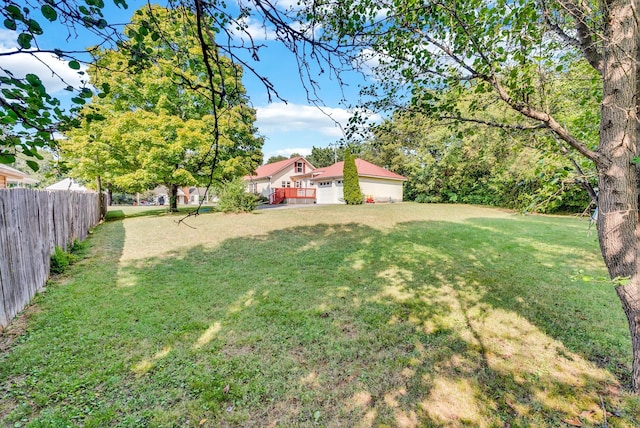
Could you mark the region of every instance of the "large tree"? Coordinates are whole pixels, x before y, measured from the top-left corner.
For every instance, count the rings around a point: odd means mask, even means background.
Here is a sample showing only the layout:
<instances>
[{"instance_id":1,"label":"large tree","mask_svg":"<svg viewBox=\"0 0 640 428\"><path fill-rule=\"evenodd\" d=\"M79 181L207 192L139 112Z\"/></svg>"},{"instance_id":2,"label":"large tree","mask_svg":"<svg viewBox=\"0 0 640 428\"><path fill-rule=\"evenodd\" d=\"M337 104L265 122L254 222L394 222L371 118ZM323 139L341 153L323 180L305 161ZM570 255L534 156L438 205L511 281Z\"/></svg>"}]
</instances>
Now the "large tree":
<instances>
[{"instance_id":1,"label":"large tree","mask_svg":"<svg viewBox=\"0 0 640 428\"><path fill-rule=\"evenodd\" d=\"M320 104L319 85L315 75L331 70L337 73L339 64L350 64L350 59L343 59L332 43L323 42L316 37L315 24L297 16L300 7L293 7L264 0L234 1L182 0L166 2L169 9L192 13L193 21L183 29L196 39L191 51L175 52L173 56L159 56L154 46L159 40L171 44L179 32L161 26L162 17L149 16L138 20L138 27L124 31L122 19L109 20L116 14L113 9L128 9L127 0L112 0L112 6L101 0L94 1L6 0L0 7L3 25L9 32L6 41L14 34L13 47L0 51L0 57L15 57L21 60L41 64L43 72L22 75L11 67L16 61L0 62L0 163L12 163L19 152L31 157L38 157L38 149L43 147L56 149L56 133L76 126L75 113L92 95L108 93L109 87L89 85L83 65L91 63L109 49L128 53L129 59L118 67L119 71L134 72L162 60L189 63L188 58L193 54L201 55L203 69L197 77L207 84L191 80L185 69L173 76L181 81L186 92L199 92L209 106L214 109L238 95L237 86L242 74L221 81L215 78L221 68L230 64L251 74L261 82L270 101L274 99L285 101L267 75L261 74L256 67L266 46L254 39L252 23L262 23L277 40L291 50L298 62L300 78L305 84L308 99ZM69 110L50 91L44 82L45 78L56 81L68 90L75 107ZM95 44L84 50L75 50L65 43L51 45L53 40L86 39ZM68 74L59 68L60 63L68 65L68 70L77 71L81 84L71 84ZM340 76L334 72L334 77L341 81ZM58 37L47 37L54 32Z\"/></svg>"},{"instance_id":2,"label":"large tree","mask_svg":"<svg viewBox=\"0 0 640 428\"><path fill-rule=\"evenodd\" d=\"M277 162L289 159L289 158L283 155L274 155L276 156L271 156L268 160L267 158L266 164L274 163Z\"/></svg>"},{"instance_id":3,"label":"large tree","mask_svg":"<svg viewBox=\"0 0 640 428\"><path fill-rule=\"evenodd\" d=\"M527 211L549 212L560 211L583 212L589 205L596 174L589 162L578 157L569 156L565 147L544 130L529 129L525 130L480 126L476 123L437 119L418 111L398 110L372 129L372 136L363 144L360 156L408 178L404 188L404 200L471 203L502 206ZM592 80L584 80L585 72L584 67L573 66L569 72L550 76L549 83L555 105L562 105L562 123L568 123L590 143L597 141L597 129L593 129L593 120L598 117L599 97ZM476 94L472 86L465 92L455 91L456 108L462 116L480 118L484 121L497 123L507 117L513 122L518 114L495 102L489 94ZM470 109L471 104L484 106L481 116Z\"/></svg>"},{"instance_id":4,"label":"large tree","mask_svg":"<svg viewBox=\"0 0 640 428\"><path fill-rule=\"evenodd\" d=\"M317 168L326 167L344 159L344 154L345 150L343 146L337 147L337 144L332 144L333 147L325 147L327 148L317 147L313 146L310 155L305 158Z\"/></svg>"},{"instance_id":5,"label":"large tree","mask_svg":"<svg viewBox=\"0 0 640 428\"><path fill-rule=\"evenodd\" d=\"M262 139L255 136L255 112L248 106L240 79L242 72L227 59L221 57L212 82L208 82L202 55L199 50L193 15L185 10L169 10L155 6L141 8L125 31L131 37L138 37L156 59L153 63L136 64L135 69L130 71L131 53L127 50L104 50L99 53L95 64L88 68L92 83L105 91L82 110L83 126L68 132L70 139L62 143L63 155L77 164L76 173L86 179L108 177L108 182L120 189L138 192L163 184L169 189L170 209L177 210L177 191L180 186L206 185L213 179L226 179L247 173L253 169L262 157L261 151ZM217 87L226 87L229 92L224 100L216 98L214 104L207 102L207 93L200 90L210 83ZM151 21L166 37L155 37L153 33L143 30Z\"/></svg>"}]
</instances>

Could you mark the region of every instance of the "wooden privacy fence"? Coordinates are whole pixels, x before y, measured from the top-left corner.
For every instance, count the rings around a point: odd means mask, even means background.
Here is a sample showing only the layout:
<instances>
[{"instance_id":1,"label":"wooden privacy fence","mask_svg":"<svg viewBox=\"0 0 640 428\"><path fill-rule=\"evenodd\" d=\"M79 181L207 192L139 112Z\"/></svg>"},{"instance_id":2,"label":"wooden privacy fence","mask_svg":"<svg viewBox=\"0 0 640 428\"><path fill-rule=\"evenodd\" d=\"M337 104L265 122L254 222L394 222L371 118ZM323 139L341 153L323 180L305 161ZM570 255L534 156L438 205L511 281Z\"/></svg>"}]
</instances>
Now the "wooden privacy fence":
<instances>
[{"instance_id":1,"label":"wooden privacy fence","mask_svg":"<svg viewBox=\"0 0 640 428\"><path fill-rule=\"evenodd\" d=\"M66 249L77 239L82 240L87 236L89 229L97 224L100 220L99 194L68 191L40 191L28 189L0 189L0 331L9 324L13 317L25 307L38 290L45 285L49 275L50 258L56 246Z\"/></svg>"}]
</instances>

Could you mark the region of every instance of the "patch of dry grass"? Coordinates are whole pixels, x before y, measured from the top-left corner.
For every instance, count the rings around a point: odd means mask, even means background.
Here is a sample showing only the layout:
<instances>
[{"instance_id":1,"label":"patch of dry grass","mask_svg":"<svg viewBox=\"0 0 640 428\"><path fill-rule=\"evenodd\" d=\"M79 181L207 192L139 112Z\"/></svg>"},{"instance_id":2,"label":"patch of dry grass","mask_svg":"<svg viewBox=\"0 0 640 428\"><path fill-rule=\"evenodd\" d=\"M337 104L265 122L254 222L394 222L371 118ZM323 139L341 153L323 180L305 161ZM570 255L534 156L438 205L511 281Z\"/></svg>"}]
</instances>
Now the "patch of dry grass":
<instances>
[{"instance_id":1,"label":"patch of dry grass","mask_svg":"<svg viewBox=\"0 0 640 428\"><path fill-rule=\"evenodd\" d=\"M505 210L463 205L424 205L408 203L404 204L390 204L353 206L348 209L340 205L333 205L286 208L270 208L255 211L249 214L234 214L210 213L184 219L186 213L166 214L156 217L150 222L148 217L139 215L146 211L157 212L157 207L120 207L125 216L136 216L124 222L126 238L121 260L125 261L162 256L178 250L200 245L206 248L214 248L229 239L267 237L275 231L321 224L327 226L324 234L331 238L337 226L353 224L369 227L380 232L387 231L402 223L417 221L436 221L463 222L472 218L510 218L516 214ZM318 245L315 239L305 245ZM179 220L184 220L184 224L179 224Z\"/></svg>"}]
</instances>

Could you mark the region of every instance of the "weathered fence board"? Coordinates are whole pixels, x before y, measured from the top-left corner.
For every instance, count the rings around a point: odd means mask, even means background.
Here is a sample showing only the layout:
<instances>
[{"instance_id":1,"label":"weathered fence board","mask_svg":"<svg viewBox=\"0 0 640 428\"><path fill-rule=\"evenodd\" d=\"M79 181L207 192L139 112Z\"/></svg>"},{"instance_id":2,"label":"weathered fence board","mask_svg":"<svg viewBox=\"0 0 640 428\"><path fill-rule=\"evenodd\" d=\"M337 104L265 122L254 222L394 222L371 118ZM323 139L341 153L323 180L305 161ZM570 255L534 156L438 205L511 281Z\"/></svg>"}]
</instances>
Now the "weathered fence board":
<instances>
[{"instance_id":1,"label":"weathered fence board","mask_svg":"<svg viewBox=\"0 0 640 428\"><path fill-rule=\"evenodd\" d=\"M27 189L0 189L0 331L9 324L13 317L25 307L38 290L45 285L49 275L50 258L56 246L66 249L70 247L76 239L83 240L88 234L89 229L100 221L99 195L95 193L85 193L69 191L39 191Z\"/></svg>"}]
</instances>

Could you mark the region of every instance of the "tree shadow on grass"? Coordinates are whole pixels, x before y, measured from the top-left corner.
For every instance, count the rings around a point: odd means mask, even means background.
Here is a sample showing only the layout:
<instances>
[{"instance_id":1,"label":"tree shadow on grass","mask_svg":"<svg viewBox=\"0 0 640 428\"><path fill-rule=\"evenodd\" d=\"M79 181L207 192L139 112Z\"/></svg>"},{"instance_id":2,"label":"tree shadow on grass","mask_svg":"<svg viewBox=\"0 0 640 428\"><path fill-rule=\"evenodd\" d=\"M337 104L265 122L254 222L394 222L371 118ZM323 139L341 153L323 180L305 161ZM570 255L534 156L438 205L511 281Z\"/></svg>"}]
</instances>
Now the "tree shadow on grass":
<instances>
[{"instance_id":1,"label":"tree shadow on grass","mask_svg":"<svg viewBox=\"0 0 640 428\"><path fill-rule=\"evenodd\" d=\"M559 426L568 421L594 425L603 422L600 396L611 411L620 406L619 384L612 373L590 362L593 347L621 362L627 356L616 343L622 333L603 343L595 325L602 322L601 312L575 301L575 293L585 294L600 307L615 307L615 295L557 275L583 265L590 255L576 250L576 242L559 240L550 247L537 235L540 230L512 220L475 220L467 223L417 222L402 224L387 232L356 224L338 225L324 224L280 230L259 236L230 239L215 248L194 247L162 256L119 264L112 260L104 264L109 274L102 290L84 289L81 280L73 284L75 294L95 293L89 309L75 314L79 327L68 348L52 350L47 361L34 361L35 370L49 364L70 364L76 372L73 400L56 398L65 378L52 369L42 386L35 384L30 398L50 394L32 416L43 421L52 413L77 414L86 425L159 426L460 426ZM614 422L631 427L638 421L636 414L624 414ZM612 329L624 332L624 320L612 318ZM57 310L66 314L75 306L67 300ZM575 323L575 309L585 319ZM19 361L8 359L15 372ZM26 383L36 375L24 374ZM91 347L80 345L90 339Z\"/></svg>"},{"instance_id":2,"label":"tree shadow on grass","mask_svg":"<svg viewBox=\"0 0 640 428\"><path fill-rule=\"evenodd\" d=\"M137 375L157 377L159 360L188 353L197 371L188 383L196 408L234 409L228 413L209 410L199 415L204 419L260 426L272 423L290 425L319 423L331 426L387 424L401 426L464 424L492 426L501 424L555 426L567 421L602 422L601 395L611 410L618 406L616 377L590 363L594 346L618 361L627 355L609 343L600 344L600 335L591 331L601 313L590 313L570 296L575 292L589 293L603 305L615 307L615 296L571 281L569 276L557 278L558 269L583 265L585 255L560 242L553 252L541 254L535 235L506 246L495 240L509 239L510 221L478 221L473 224L405 223L386 233L356 224L305 227L282 230L259 237L228 240L215 250L198 247L157 259L140 261L120 271L133 302L153 292L156 302L140 312L140 319L167 318L160 343L149 340L148 349L141 349ZM572 311L580 309L583 320L576 324ZM611 323L624 334L624 319ZM524 260L541 267L523 270ZM166 350L156 359L157 349ZM227 384L233 392L223 393Z\"/></svg>"}]
</instances>

